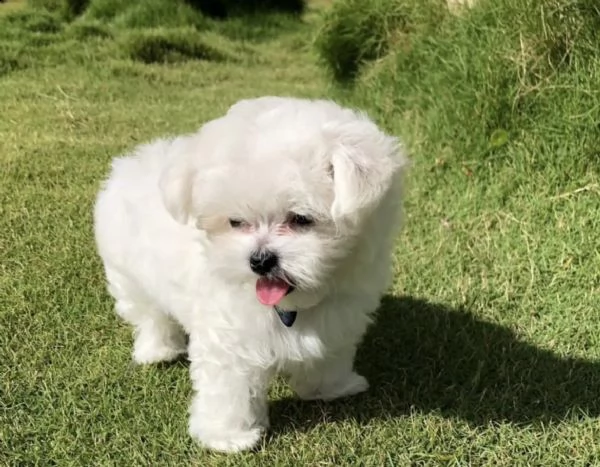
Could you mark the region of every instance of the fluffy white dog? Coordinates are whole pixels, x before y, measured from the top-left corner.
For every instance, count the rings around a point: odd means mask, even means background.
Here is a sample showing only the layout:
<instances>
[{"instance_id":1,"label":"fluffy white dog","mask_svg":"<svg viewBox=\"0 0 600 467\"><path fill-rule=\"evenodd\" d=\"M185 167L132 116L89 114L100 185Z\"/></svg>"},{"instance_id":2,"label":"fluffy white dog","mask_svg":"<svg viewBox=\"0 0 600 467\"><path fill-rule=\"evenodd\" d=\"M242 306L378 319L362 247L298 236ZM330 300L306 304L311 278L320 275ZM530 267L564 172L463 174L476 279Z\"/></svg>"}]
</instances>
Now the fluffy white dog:
<instances>
[{"instance_id":1,"label":"fluffy white dog","mask_svg":"<svg viewBox=\"0 0 600 467\"><path fill-rule=\"evenodd\" d=\"M111 174L100 193L95 208L95 234L118 315L135 327L134 360L143 364L172 360L187 351L195 394L190 408L189 433L205 446L222 451L237 451L255 446L268 424L267 395L269 381L276 372L284 373L300 398L328 400L365 391L369 383L352 369L355 351L391 279L391 253L400 218L401 173L405 160L399 141L381 132L367 117L328 101L267 97L239 102L223 117L207 123L196 134L156 141L114 161Z\"/></svg>"}]
</instances>

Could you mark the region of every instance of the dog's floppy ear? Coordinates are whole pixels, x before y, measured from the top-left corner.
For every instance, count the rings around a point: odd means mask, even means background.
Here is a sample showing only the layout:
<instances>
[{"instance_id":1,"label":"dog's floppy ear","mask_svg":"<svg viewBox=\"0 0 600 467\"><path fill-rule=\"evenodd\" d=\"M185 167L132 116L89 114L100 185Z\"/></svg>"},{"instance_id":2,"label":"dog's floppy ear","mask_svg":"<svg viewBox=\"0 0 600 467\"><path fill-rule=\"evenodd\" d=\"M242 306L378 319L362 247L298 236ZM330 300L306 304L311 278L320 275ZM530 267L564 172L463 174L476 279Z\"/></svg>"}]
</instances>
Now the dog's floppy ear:
<instances>
[{"instance_id":1,"label":"dog's floppy ear","mask_svg":"<svg viewBox=\"0 0 600 467\"><path fill-rule=\"evenodd\" d=\"M185 153L170 155L171 159L164 169L159 179L159 186L162 199L167 210L176 221L183 224L187 223L191 208L192 184L194 172L190 161L190 157Z\"/></svg>"},{"instance_id":2,"label":"dog's floppy ear","mask_svg":"<svg viewBox=\"0 0 600 467\"><path fill-rule=\"evenodd\" d=\"M365 118L360 118L353 121L327 127L328 140L334 142L331 153L331 162L330 173L333 179L334 193L334 200L331 210L333 220L357 223L367 213L376 206L378 202L391 186L394 179L406 162L402 148L397 139L386 135L377 128L375 124Z\"/></svg>"}]
</instances>

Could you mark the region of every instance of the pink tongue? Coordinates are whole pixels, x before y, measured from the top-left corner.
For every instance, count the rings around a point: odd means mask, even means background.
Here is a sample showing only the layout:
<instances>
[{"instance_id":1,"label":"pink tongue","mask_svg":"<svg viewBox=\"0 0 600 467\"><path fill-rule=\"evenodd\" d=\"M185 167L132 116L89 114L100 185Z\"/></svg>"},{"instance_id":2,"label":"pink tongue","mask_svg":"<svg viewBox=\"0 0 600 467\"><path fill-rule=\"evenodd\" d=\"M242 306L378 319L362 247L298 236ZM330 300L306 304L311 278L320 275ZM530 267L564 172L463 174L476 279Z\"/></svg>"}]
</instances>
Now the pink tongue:
<instances>
[{"instance_id":1,"label":"pink tongue","mask_svg":"<svg viewBox=\"0 0 600 467\"><path fill-rule=\"evenodd\" d=\"M272 306L278 304L288 292L290 285L281 279L270 279L262 277L256 281L256 293L258 299L262 304Z\"/></svg>"}]
</instances>

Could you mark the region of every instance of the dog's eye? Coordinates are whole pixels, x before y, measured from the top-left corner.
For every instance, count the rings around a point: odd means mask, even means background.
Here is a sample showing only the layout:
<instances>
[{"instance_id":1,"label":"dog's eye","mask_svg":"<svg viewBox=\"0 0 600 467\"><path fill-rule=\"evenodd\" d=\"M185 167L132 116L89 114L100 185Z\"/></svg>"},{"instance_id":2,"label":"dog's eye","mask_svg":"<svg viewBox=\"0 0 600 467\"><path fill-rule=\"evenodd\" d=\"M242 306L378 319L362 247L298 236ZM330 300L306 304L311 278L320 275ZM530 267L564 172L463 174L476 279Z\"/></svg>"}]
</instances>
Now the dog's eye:
<instances>
[{"instance_id":1,"label":"dog's eye","mask_svg":"<svg viewBox=\"0 0 600 467\"><path fill-rule=\"evenodd\" d=\"M244 225L244 221L240 219L232 218L230 218L229 221L230 226L235 229L235 228L239 228L243 226Z\"/></svg>"},{"instance_id":2,"label":"dog's eye","mask_svg":"<svg viewBox=\"0 0 600 467\"><path fill-rule=\"evenodd\" d=\"M302 227L306 227L310 226L314 224L314 219L307 215L303 215L294 213L290 213L288 217L288 223L293 226Z\"/></svg>"}]
</instances>

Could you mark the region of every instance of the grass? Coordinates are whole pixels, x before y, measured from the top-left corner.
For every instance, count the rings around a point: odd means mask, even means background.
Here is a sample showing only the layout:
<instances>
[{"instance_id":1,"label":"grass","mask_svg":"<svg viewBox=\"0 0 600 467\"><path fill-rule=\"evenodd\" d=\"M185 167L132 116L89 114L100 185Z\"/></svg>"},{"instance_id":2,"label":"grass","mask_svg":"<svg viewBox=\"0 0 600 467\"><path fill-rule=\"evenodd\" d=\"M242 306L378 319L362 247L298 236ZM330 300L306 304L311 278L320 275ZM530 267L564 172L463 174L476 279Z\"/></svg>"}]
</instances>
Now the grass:
<instances>
[{"instance_id":1,"label":"grass","mask_svg":"<svg viewBox=\"0 0 600 467\"><path fill-rule=\"evenodd\" d=\"M0 165L0 465L595 465L600 463L600 327L597 316L600 287L600 179L598 171L598 62L593 33L580 18L593 18L593 2L570 1L568 11L551 9L545 41L538 41L536 15L508 16L509 8L486 9L485 4L459 16L447 16L436 35L414 32L408 48L383 47L377 58L358 67L353 88L331 89L311 47L314 32L321 27L317 5L300 19L277 15L209 19L159 28L152 22L134 27L116 18L82 15L69 23L58 13L29 10L19 3L0 4ZM186 436L186 418L191 389L185 364L144 368L130 365L131 331L114 315L92 239L91 210L94 196L112 157L156 136L192 131L240 98L263 95L332 96L363 108L409 144L413 159L406 199L406 227L396 246L396 281L359 353L357 368L370 379L372 389L363 396L327 404L298 402L281 380L270 389L272 429L259 452L228 456L204 452ZM218 58L193 51L195 42L216 51ZM132 54L140 44L149 47L151 60ZM495 2L520 11L516 2Z\"/></svg>"},{"instance_id":2,"label":"grass","mask_svg":"<svg viewBox=\"0 0 600 467\"><path fill-rule=\"evenodd\" d=\"M317 39L316 45L324 62L336 80L347 81L354 79L364 63L382 57L391 49L405 49L410 46L411 37L417 33L426 35L438 27L447 14L446 0L424 0L419 2L412 0L348 0L335 2L327 13Z\"/></svg>"},{"instance_id":3,"label":"grass","mask_svg":"<svg viewBox=\"0 0 600 467\"><path fill-rule=\"evenodd\" d=\"M227 56L216 47L199 37L192 28L192 30L159 31L151 31L147 33L138 34L132 37L128 46L131 58L146 63L161 63L192 60L222 61L227 59Z\"/></svg>"},{"instance_id":4,"label":"grass","mask_svg":"<svg viewBox=\"0 0 600 467\"><path fill-rule=\"evenodd\" d=\"M162 17L170 18L187 10L184 16L193 16L198 14L212 18L222 19L251 14L287 13L294 15L298 15L305 11L306 5L305 0L139 0L128 5L118 0L29 0L29 4L38 9L43 9L61 14L66 19L73 19L83 14L100 15L105 18L113 17L119 14L131 15L133 11L142 18L147 18L160 11Z\"/></svg>"}]
</instances>

